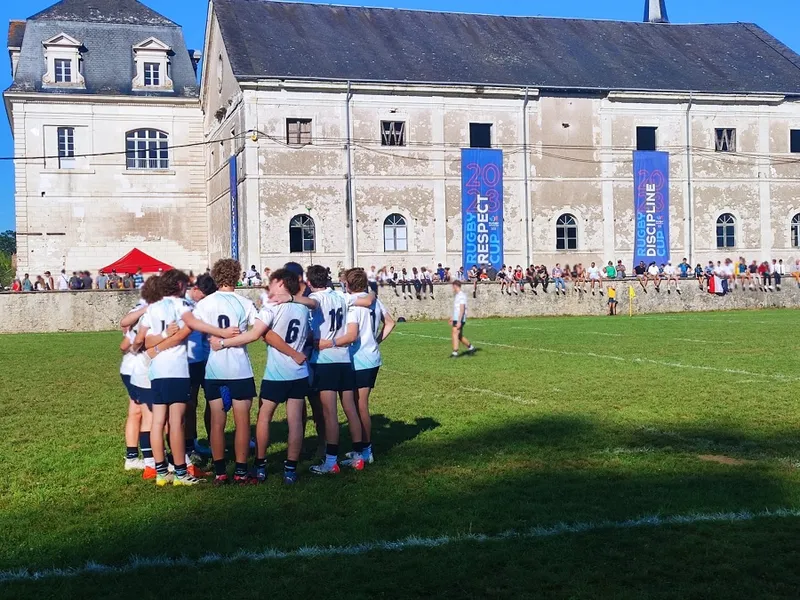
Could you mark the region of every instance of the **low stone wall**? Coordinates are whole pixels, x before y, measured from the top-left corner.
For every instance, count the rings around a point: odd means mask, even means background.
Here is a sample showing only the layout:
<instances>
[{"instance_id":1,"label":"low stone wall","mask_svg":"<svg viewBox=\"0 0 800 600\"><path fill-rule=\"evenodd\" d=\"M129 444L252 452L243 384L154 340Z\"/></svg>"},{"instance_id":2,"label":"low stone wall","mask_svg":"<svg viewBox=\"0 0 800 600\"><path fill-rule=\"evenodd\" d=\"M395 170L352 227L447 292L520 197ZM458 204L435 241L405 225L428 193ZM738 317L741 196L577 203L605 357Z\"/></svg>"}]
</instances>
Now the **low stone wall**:
<instances>
[{"instance_id":1,"label":"low stone wall","mask_svg":"<svg viewBox=\"0 0 800 600\"><path fill-rule=\"evenodd\" d=\"M121 318L137 301L137 293L129 291L80 291L70 292L0 294L0 333L99 331L116 329ZM800 307L800 289L788 278L781 292L738 291L721 298L699 291L696 283L687 280L681 283L681 294L667 294L665 285L658 294L651 286L645 295L638 284L633 283L637 296L632 300L635 314ZM501 294L497 284L480 284L473 300L471 285L464 285L469 299L468 313L471 318L552 316L561 315L604 315L607 309L606 297L589 293L576 293L570 289L566 295L556 295L552 286L549 294L527 292L518 296ZM409 320L443 320L451 316L453 295L450 286L435 286L434 299L404 299L389 288L383 288L379 296L395 317L403 317ZM620 314L627 314L629 305L628 282L617 283ZM240 292L257 302L260 289L245 289Z\"/></svg>"}]
</instances>

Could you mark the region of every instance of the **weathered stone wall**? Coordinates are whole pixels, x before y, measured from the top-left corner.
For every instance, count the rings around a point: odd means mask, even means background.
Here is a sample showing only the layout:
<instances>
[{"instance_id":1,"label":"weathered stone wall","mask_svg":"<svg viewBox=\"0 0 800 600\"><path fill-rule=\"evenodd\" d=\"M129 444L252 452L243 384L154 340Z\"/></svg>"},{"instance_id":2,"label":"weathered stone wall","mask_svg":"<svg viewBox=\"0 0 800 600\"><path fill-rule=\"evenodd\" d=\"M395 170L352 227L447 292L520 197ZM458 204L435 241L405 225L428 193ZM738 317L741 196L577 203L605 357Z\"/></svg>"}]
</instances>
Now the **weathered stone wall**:
<instances>
[{"instance_id":1,"label":"weathered stone wall","mask_svg":"<svg viewBox=\"0 0 800 600\"><path fill-rule=\"evenodd\" d=\"M0 294L0 333L76 331L99 331L116 329L121 317L137 302L137 293L122 291L87 291L54 293ZM637 285L637 297L633 300L635 314L653 313L800 307L800 291L793 281L788 281L782 292L738 292L722 298L701 293L693 282L682 282L682 295L655 292L652 288L645 295ZM501 295L496 284L479 285L476 299L471 298L471 288L467 289L469 298L468 313L471 318L500 317L526 317L552 315L604 315L607 308L606 297L570 292L565 296L552 293L535 296L529 292L520 296ZM451 316L453 295L450 286L436 286L434 299L404 299L385 287L379 296L395 317L403 317L409 320L443 320ZM619 313L627 315L629 304L626 284L618 287ZM243 294L258 302L260 289L246 289Z\"/></svg>"}]
</instances>

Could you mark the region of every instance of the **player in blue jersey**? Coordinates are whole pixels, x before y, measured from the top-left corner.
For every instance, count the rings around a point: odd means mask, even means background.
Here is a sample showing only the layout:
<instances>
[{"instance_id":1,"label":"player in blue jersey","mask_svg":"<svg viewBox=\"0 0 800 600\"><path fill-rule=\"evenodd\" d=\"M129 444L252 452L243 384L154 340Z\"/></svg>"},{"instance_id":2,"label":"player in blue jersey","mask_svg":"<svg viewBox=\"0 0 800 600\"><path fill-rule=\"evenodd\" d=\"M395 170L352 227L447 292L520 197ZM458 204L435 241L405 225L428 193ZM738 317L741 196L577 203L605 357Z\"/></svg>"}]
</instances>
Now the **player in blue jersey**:
<instances>
[{"instance_id":1,"label":"player in blue jersey","mask_svg":"<svg viewBox=\"0 0 800 600\"><path fill-rule=\"evenodd\" d=\"M206 365L210 351L207 335L199 331L192 331L188 338L187 349L191 385L190 400L186 410L185 426L187 454L198 463L202 462L212 454L207 447L200 445L197 439L197 412L199 393L204 381ZM196 304L217 291L217 286L211 275L201 274L196 279L195 283L186 293L185 298L194 309ZM204 425L210 443L210 409L207 396L204 412Z\"/></svg>"},{"instance_id":2,"label":"player in blue jersey","mask_svg":"<svg viewBox=\"0 0 800 600\"><path fill-rule=\"evenodd\" d=\"M321 340L319 344L320 349L348 346L355 374L355 389L357 396L357 407L362 430L362 443L354 446L354 451L347 454L347 459L343 464L350 466L359 461L370 464L374 461L371 438L371 418L369 410L369 399L371 391L375 386L382 359L379 346L391 333L395 326L395 321L380 300L367 294L369 280L363 269L350 269L345 276L347 291L360 299L368 298L371 302L371 306L363 307L355 304L348 310L346 333L332 340Z\"/></svg>"},{"instance_id":3,"label":"player in blue jersey","mask_svg":"<svg viewBox=\"0 0 800 600\"><path fill-rule=\"evenodd\" d=\"M255 476L260 483L267 478L266 454L269 443L269 427L277 407L281 404L286 404L287 420L289 429L287 455L283 478L286 485L297 482L297 468L303 443L303 411L305 399L309 392L308 369L303 351L309 332L309 312L307 307L291 301L300 292L300 278L287 269L280 269L271 273L269 298L271 302L261 309L250 331L229 339L211 338L212 348L215 352L246 345L263 337L268 346L268 358L260 393L261 403L256 427L257 443L255 466ZM287 299L287 303L280 304L276 303Z\"/></svg>"}]
</instances>

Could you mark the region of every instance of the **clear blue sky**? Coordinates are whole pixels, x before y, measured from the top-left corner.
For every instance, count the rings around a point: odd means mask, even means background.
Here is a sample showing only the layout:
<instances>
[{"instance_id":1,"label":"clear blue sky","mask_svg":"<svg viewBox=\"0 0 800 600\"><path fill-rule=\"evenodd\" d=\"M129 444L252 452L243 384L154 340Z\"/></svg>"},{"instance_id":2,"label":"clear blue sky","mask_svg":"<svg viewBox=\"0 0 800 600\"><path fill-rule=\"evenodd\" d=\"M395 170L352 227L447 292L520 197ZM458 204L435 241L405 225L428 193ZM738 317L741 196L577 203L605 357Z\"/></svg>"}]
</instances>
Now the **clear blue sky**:
<instances>
[{"instance_id":1,"label":"clear blue sky","mask_svg":"<svg viewBox=\"0 0 800 600\"><path fill-rule=\"evenodd\" d=\"M517 15L595 18L641 21L645 0L495 0L491 2L472 0L339 0L336 4L360 5ZM677 23L754 21L796 51L800 52L800 28L796 25L800 15L800 3L795 0L666 0L670 20ZM205 0L144 0L147 5L183 26L189 48L202 48L207 4ZM13 165L9 162L0 162L0 231L14 228L14 202ZM4 37L6 24L10 19L24 19L53 4L55 0L1 0L0 5L0 18ZM0 156L13 156L13 142L7 120L3 119L0 125ZM10 68L8 59L0 60L0 88L5 89L10 85Z\"/></svg>"}]
</instances>

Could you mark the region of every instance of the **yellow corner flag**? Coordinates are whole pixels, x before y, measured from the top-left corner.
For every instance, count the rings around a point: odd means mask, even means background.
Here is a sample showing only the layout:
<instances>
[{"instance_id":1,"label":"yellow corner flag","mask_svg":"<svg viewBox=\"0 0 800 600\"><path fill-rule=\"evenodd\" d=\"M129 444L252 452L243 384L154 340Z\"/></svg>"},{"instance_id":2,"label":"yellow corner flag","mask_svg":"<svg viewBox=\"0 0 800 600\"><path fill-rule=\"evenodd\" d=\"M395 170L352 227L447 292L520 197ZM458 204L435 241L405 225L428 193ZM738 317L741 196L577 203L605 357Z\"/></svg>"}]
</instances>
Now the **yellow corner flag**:
<instances>
[{"instance_id":1,"label":"yellow corner flag","mask_svg":"<svg viewBox=\"0 0 800 600\"><path fill-rule=\"evenodd\" d=\"M634 287L631 285L629 285L629 317L632 317L633 299L636 298L636 293Z\"/></svg>"}]
</instances>

